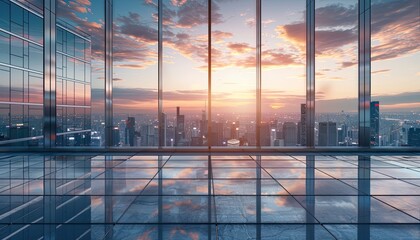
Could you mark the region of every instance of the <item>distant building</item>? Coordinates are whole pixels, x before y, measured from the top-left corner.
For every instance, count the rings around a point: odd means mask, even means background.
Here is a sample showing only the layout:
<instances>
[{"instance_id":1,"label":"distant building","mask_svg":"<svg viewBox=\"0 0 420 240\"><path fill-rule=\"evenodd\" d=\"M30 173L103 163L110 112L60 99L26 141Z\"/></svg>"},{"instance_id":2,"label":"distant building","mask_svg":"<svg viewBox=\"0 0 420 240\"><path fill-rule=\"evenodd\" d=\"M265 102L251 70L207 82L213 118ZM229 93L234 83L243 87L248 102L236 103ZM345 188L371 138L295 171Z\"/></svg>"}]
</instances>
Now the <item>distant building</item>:
<instances>
[{"instance_id":1,"label":"distant building","mask_svg":"<svg viewBox=\"0 0 420 240\"><path fill-rule=\"evenodd\" d=\"M296 123L292 122L285 122L283 125L284 147L285 146L296 146L297 144L297 127Z\"/></svg>"},{"instance_id":2,"label":"distant building","mask_svg":"<svg viewBox=\"0 0 420 240\"><path fill-rule=\"evenodd\" d=\"M114 126L112 130L112 146L119 146L120 142L120 131L118 126Z\"/></svg>"},{"instance_id":3,"label":"distant building","mask_svg":"<svg viewBox=\"0 0 420 240\"><path fill-rule=\"evenodd\" d=\"M125 136L125 144L129 145L130 146L134 146L135 132L135 118L133 117L128 117L126 121Z\"/></svg>"},{"instance_id":4,"label":"distant building","mask_svg":"<svg viewBox=\"0 0 420 240\"><path fill-rule=\"evenodd\" d=\"M301 104L301 117L300 121L299 142L301 146L306 146L306 141L307 143L306 136L307 131L306 120L306 104Z\"/></svg>"},{"instance_id":5,"label":"distant building","mask_svg":"<svg viewBox=\"0 0 420 240\"><path fill-rule=\"evenodd\" d=\"M271 144L271 132L269 123L261 123L260 128L260 142L261 146L270 146Z\"/></svg>"},{"instance_id":6,"label":"distant building","mask_svg":"<svg viewBox=\"0 0 420 240\"><path fill-rule=\"evenodd\" d=\"M162 121L159 125L160 128L162 128L162 134L163 136L160 136L161 137L162 137L162 141L161 141L163 145L164 146L168 146L167 143L167 117L166 113L162 112L161 115L160 121ZM158 138L159 138L159 135L158 134Z\"/></svg>"},{"instance_id":7,"label":"distant building","mask_svg":"<svg viewBox=\"0 0 420 240\"><path fill-rule=\"evenodd\" d=\"M158 130L157 126L155 126L151 124L145 124L141 126L140 130L141 146L157 146L157 142Z\"/></svg>"},{"instance_id":8,"label":"distant building","mask_svg":"<svg viewBox=\"0 0 420 240\"><path fill-rule=\"evenodd\" d=\"M334 122L320 122L319 125L318 144L320 146L337 146L337 124Z\"/></svg>"},{"instance_id":9,"label":"distant building","mask_svg":"<svg viewBox=\"0 0 420 240\"><path fill-rule=\"evenodd\" d=\"M379 101L372 101L370 104L370 142L372 146L378 146L379 144L379 113L380 115L379 108Z\"/></svg>"},{"instance_id":10,"label":"distant building","mask_svg":"<svg viewBox=\"0 0 420 240\"><path fill-rule=\"evenodd\" d=\"M185 136L185 116L180 114L180 107L177 107L176 121L175 134L175 146L177 146L181 145L181 142L184 142Z\"/></svg>"},{"instance_id":11,"label":"distant building","mask_svg":"<svg viewBox=\"0 0 420 240\"><path fill-rule=\"evenodd\" d=\"M223 130L224 126L223 122L213 122L212 125L212 131L211 140L212 146L223 146L224 139Z\"/></svg>"},{"instance_id":12,"label":"distant building","mask_svg":"<svg viewBox=\"0 0 420 240\"><path fill-rule=\"evenodd\" d=\"M415 128L413 127L408 129L408 146L411 146L420 147L420 128Z\"/></svg>"}]
</instances>

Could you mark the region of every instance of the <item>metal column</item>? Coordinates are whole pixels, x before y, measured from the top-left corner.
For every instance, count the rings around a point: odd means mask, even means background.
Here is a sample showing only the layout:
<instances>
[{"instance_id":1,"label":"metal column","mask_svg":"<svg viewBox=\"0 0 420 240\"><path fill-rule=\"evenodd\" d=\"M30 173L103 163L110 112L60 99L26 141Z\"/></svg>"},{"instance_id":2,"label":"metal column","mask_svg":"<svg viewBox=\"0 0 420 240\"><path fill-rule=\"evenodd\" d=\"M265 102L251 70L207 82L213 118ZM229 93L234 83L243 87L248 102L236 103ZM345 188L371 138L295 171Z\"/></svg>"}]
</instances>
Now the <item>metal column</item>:
<instances>
[{"instance_id":1,"label":"metal column","mask_svg":"<svg viewBox=\"0 0 420 240\"><path fill-rule=\"evenodd\" d=\"M370 113L371 91L371 39L370 41L371 33L370 25L371 21L371 0L359 0L359 6L358 11L359 17L358 32L359 30L358 51L358 72L359 92L358 96L359 102L358 113L359 111L359 147L370 147Z\"/></svg>"},{"instance_id":2,"label":"metal column","mask_svg":"<svg viewBox=\"0 0 420 240\"><path fill-rule=\"evenodd\" d=\"M112 69L113 65L112 45L113 35L113 26L112 28L113 20L112 8L113 8L112 0L105 0L105 147L109 147L113 145L113 92L113 73Z\"/></svg>"},{"instance_id":3,"label":"metal column","mask_svg":"<svg viewBox=\"0 0 420 240\"><path fill-rule=\"evenodd\" d=\"M207 117L208 115L207 128L207 137L208 147L209 151L211 149L212 141L212 111L211 113L212 108L211 99L212 99L211 95L212 91L212 62L211 53L212 43L211 39L212 29L212 22L211 18L212 6L212 0L208 0L208 50L207 54L208 54L207 58L208 64L208 101L207 99L208 105L208 112Z\"/></svg>"},{"instance_id":4,"label":"metal column","mask_svg":"<svg viewBox=\"0 0 420 240\"><path fill-rule=\"evenodd\" d=\"M256 0L256 147L259 148L261 147L261 64L261 30L262 32L261 23L261 0Z\"/></svg>"},{"instance_id":5,"label":"metal column","mask_svg":"<svg viewBox=\"0 0 420 240\"><path fill-rule=\"evenodd\" d=\"M43 113L43 124L44 146L46 148L55 147L56 143L56 9L55 0L44 0L44 47L43 51L44 69L44 94L43 98L44 102Z\"/></svg>"},{"instance_id":6,"label":"metal column","mask_svg":"<svg viewBox=\"0 0 420 240\"><path fill-rule=\"evenodd\" d=\"M315 122L315 0L307 0L306 3L306 134L306 147L314 147L314 140L315 136L314 132Z\"/></svg>"},{"instance_id":7,"label":"metal column","mask_svg":"<svg viewBox=\"0 0 420 240\"><path fill-rule=\"evenodd\" d=\"M159 146L157 147L161 148L165 146L165 141L166 141L164 132L165 132L166 125L163 112L163 75L162 77L163 69L163 5L162 0L158 0L158 108L159 130Z\"/></svg>"}]
</instances>

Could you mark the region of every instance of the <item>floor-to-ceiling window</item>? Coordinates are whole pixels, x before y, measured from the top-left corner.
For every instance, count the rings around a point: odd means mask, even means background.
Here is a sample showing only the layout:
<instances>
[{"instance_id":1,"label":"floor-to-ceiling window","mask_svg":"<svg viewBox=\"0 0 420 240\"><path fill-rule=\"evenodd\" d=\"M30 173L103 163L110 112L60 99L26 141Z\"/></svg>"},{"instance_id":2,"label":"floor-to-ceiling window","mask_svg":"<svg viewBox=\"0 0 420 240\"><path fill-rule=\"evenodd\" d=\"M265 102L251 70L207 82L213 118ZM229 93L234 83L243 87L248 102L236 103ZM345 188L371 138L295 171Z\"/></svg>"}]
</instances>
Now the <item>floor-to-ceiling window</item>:
<instances>
[{"instance_id":1,"label":"floor-to-ceiling window","mask_svg":"<svg viewBox=\"0 0 420 240\"><path fill-rule=\"evenodd\" d=\"M302 146L306 145L306 130L305 123L306 100L305 55L306 55L305 40L306 35L305 28L305 12L306 2L302 0L300 1L286 1L262 0L262 19L261 23L262 45L262 53L261 57L262 65L262 101L261 109L262 113L261 134L261 146L287 147Z\"/></svg>"},{"instance_id":2,"label":"floor-to-ceiling window","mask_svg":"<svg viewBox=\"0 0 420 240\"><path fill-rule=\"evenodd\" d=\"M419 42L420 2L415 0L387 1L373 0L371 7L372 19L371 23L372 61L371 80L372 78L370 115L371 121L371 136L370 141L372 146L420 146L420 72L419 67L420 61Z\"/></svg>"},{"instance_id":3,"label":"floor-to-ceiling window","mask_svg":"<svg viewBox=\"0 0 420 240\"><path fill-rule=\"evenodd\" d=\"M130 147L149 147L158 145L158 6L157 1L114 1L113 6L113 109L113 121L112 142L111 146Z\"/></svg>"},{"instance_id":4,"label":"floor-to-ceiling window","mask_svg":"<svg viewBox=\"0 0 420 240\"><path fill-rule=\"evenodd\" d=\"M212 103L211 130L210 137L212 146L229 146L233 147L246 146L256 146L256 1L248 0L242 1L212 1L212 12L212 48L211 52L212 62L212 88L211 97Z\"/></svg>"},{"instance_id":5,"label":"floor-to-ceiling window","mask_svg":"<svg viewBox=\"0 0 420 240\"><path fill-rule=\"evenodd\" d=\"M189 146L194 147L207 146L207 111L206 107L208 96L207 56L208 44L208 0L177 1L163 0L163 26L162 30L163 44L162 85L163 99L162 120L163 134L164 140L161 145L168 147L185 147Z\"/></svg>"},{"instance_id":6,"label":"floor-to-ceiling window","mask_svg":"<svg viewBox=\"0 0 420 240\"><path fill-rule=\"evenodd\" d=\"M358 49L358 0L342 1L331 0L325 1L317 0L315 4L315 97L316 101L315 106L316 115L315 120L315 145L320 146L358 146L358 141L358 61L357 57Z\"/></svg>"}]
</instances>

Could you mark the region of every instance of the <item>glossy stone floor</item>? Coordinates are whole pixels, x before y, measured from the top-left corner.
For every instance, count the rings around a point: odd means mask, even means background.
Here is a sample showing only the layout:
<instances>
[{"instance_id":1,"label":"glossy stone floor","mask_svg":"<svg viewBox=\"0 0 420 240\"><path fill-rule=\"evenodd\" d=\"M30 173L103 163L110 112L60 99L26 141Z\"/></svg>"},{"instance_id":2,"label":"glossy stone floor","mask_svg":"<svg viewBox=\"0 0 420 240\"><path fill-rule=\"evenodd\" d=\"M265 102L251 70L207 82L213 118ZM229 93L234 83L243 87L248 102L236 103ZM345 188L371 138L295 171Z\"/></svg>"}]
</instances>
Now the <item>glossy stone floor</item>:
<instances>
[{"instance_id":1,"label":"glossy stone floor","mask_svg":"<svg viewBox=\"0 0 420 240\"><path fill-rule=\"evenodd\" d=\"M233 154L229 155L174 155L168 156L146 155L108 155L84 156L77 154L63 156L31 154L21 155L1 154L0 159L0 239L176 239L370 239L420 239L420 156L412 154L398 155L391 154L370 156L366 155L290 155L286 154L254 156Z\"/></svg>"}]
</instances>

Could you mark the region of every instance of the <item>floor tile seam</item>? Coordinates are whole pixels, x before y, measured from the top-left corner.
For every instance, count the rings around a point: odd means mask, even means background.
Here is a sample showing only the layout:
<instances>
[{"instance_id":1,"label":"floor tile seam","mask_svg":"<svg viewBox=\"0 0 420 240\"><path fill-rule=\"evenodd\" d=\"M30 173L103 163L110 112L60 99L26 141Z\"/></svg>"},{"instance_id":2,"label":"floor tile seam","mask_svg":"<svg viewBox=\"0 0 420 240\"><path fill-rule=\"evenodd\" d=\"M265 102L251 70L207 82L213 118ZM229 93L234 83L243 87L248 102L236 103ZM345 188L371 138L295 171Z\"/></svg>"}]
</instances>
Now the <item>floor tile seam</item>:
<instances>
[{"instance_id":1,"label":"floor tile seam","mask_svg":"<svg viewBox=\"0 0 420 240\"><path fill-rule=\"evenodd\" d=\"M116 223L118 223L127 212L128 210L137 199L142 196L143 191L146 189L153 180L159 173L164 167L166 163L170 160L172 155L170 155L166 160L164 163L155 174L143 188L139 193L138 195L133 195L136 196L133 200L125 209L120 216L115 222Z\"/></svg>"},{"instance_id":2,"label":"floor tile seam","mask_svg":"<svg viewBox=\"0 0 420 240\"><path fill-rule=\"evenodd\" d=\"M258 163L255 159L250 156L256 163L261 168L270 176L274 179L273 180L277 182L291 197L304 209L307 214L311 214L309 215L316 221L321 224L321 222L313 215L315 214L310 213L303 205L303 204L299 202L296 197L292 196L288 190L279 182L274 178L272 177L270 173L269 173L263 168ZM335 236L329 232L328 229L324 228L327 231L333 236Z\"/></svg>"},{"instance_id":3,"label":"floor tile seam","mask_svg":"<svg viewBox=\"0 0 420 240\"><path fill-rule=\"evenodd\" d=\"M386 203L386 202L381 201L381 200L374 197L369 193L369 195L368 196L373 198L387 205L392 208L393 208L398 211L404 214L409 216L410 217L415 219L418 220L418 219L411 215L391 205ZM341 181L341 180L334 177L334 179L335 179L354 189L358 192L361 192L365 194L366 196L367 194L362 191L361 191L357 188L343 181ZM330 175L324 172L323 173L328 175Z\"/></svg>"}]
</instances>

